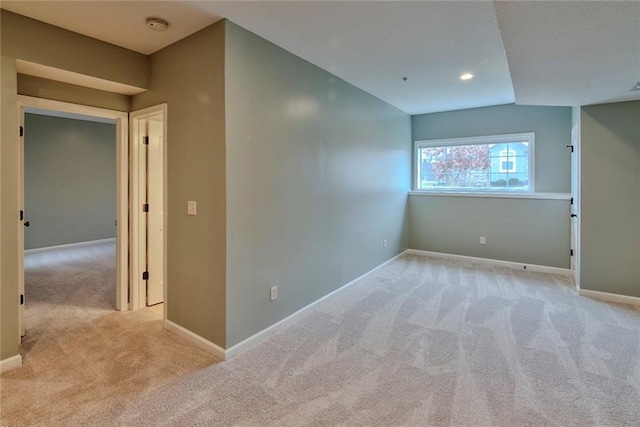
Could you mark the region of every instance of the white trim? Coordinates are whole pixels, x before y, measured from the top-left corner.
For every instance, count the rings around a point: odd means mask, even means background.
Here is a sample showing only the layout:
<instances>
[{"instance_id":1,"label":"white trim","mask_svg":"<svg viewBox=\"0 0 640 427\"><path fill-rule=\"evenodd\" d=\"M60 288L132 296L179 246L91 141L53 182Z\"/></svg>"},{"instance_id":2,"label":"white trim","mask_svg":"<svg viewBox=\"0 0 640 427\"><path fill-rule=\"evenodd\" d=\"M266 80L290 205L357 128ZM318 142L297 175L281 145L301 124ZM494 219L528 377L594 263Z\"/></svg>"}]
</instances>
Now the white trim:
<instances>
[{"instance_id":1,"label":"white trim","mask_svg":"<svg viewBox=\"0 0 640 427\"><path fill-rule=\"evenodd\" d=\"M609 302L617 303L626 304L632 305L640 307L640 298L638 297L629 296L605 292L582 289L578 289L578 294L582 296Z\"/></svg>"},{"instance_id":2,"label":"white trim","mask_svg":"<svg viewBox=\"0 0 640 427\"><path fill-rule=\"evenodd\" d=\"M0 374L7 371L18 368L22 366L22 356L20 355L16 355L3 360L0 360Z\"/></svg>"},{"instance_id":3,"label":"white trim","mask_svg":"<svg viewBox=\"0 0 640 427\"><path fill-rule=\"evenodd\" d=\"M113 92L129 96L141 93L147 90L147 89L82 74L39 64L19 59L16 62L17 73L48 79L109 92Z\"/></svg>"},{"instance_id":4,"label":"white trim","mask_svg":"<svg viewBox=\"0 0 640 427\"><path fill-rule=\"evenodd\" d=\"M480 263L488 265L507 267L516 270L523 270L556 274L566 276L572 276L572 273L570 269L538 265L534 264L523 263L491 259L468 256L426 251L413 249L408 249L405 253L421 256L464 261Z\"/></svg>"},{"instance_id":5,"label":"white trim","mask_svg":"<svg viewBox=\"0 0 640 427\"><path fill-rule=\"evenodd\" d=\"M199 347L212 354L216 357L222 360L225 360L225 349L177 324L165 319L164 324L165 329L185 339L191 343Z\"/></svg>"},{"instance_id":6,"label":"white trim","mask_svg":"<svg viewBox=\"0 0 640 427\"><path fill-rule=\"evenodd\" d=\"M441 196L464 197L496 198L515 199L530 199L553 200L570 200L572 194L568 193L516 193L494 192L484 191L486 192L464 192L442 191L420 190L414 190L407 193L411 196Z\"/></svg>"},{"instance_id":7,"label":"white trim","mask_svg":"<svg viewBox=\"0 0 640 427\"><path fill-rule=\"evenodd\" d=\"M400 253L369 271L365 273L326 295L302 308L283 319L251 336L227 349L225 353L227 360L266 340L268 337L285 328L296 321L310 309L322 301L339 293L379 269L393 262L408 251L405 251Z\"/></svg>"},{"instance_id":8,"label":"white trim","mask_svg":"<svg viewBox=\"0 0 640 427\"><path fill-rule=\"evenodd\" d=\"M58 245L31 249L24 250L24 254L30 254L42 252L45 252L62 249L67 249L92 245L113 242L117 241L115 237L113 238L101 239L74 243Z\"/></svg>"},{"instance_id":9,"label":"white trim","mask_svg":"<svg viewBox=\"0 0 640 427\"><path fill-rule=\"evenodd\" d=\"M457 137L429 140L415 140L416 144L439 146L472 145L497 144L503 143L518 142L523 139L530 141L535 138L535 132L521 132L519 133L505 134L481 136L465 137Z\"/></svg>"},{"instance_id":10,"label":"white trim","mask_svg":"<svg viewBox=\"0 0 640 427\"><path fill-rule=\"evenodd\" d=\"M18 291L19 295L25 295L24 256L25 231L23 226L24 222L24 214L18 225L17 246L18 272ZM24 194L25 172L24 174L25 166L24 152L25 142L25 135L24 131L20 137L19 152L19 157L17 161L19 172L17 177L19 210L24 213L25 209L25 199ZM19 337L25 336L26 332L26 325L25 304L18 304L18 321ZM25 128L25 107L17 103L20 126L23 131Z\"/></svg>"},{"instance_id":11,"label":"white trim","mask_svg":"<svg viewBox=\"0 0 640 427\"><path fill-rule=\"evenodd\" d=\"M578 292L580 289L580 272L581 250L581 217L580 213L581 203L581 164L580 115L580 107L575 107L574 110L577 108L578 116L577 121L572 128L571 135L572 146L571 155L571 188L573 200L571 207L571 214L578 215L571 217L570 225L571 229L571 245L574 252L571 261L571 265L574 275L574 281Z\"/></svg>"},{"instance_id":12,"label":"white trim","mask_svg":"<svg viewBox=\"0 0 640 427\"><path fill-rule=\"evenodd\" d=\"M17 95L18 104L26 107L30 107L48 110L60 111L64 112L97 117L119 119L121 118L128 119L128 113L120 111L106 109L102 108L64 102L22 95Z\"/></svg>"},{"instance_id":13,"label":"white trim","mask_svg":"<svg viewBox=\"0 0 640 427\"><path fill-rule=\"evenodd\" d=\"M116 181L117 191L116 214L116 237L117 241L116 250L117 275L116 296L116 310L125 311L129 309L128 303L130 287L128 278L129 272L129 267L128 263L130 239L129 230L129 197L128 193L130 177L129 174L129 122L128 113L123 113L123 116L118 118L116 124L116 131L118 142L116 146L116 159L117 177Z\"/></svg>"}]
</instances>

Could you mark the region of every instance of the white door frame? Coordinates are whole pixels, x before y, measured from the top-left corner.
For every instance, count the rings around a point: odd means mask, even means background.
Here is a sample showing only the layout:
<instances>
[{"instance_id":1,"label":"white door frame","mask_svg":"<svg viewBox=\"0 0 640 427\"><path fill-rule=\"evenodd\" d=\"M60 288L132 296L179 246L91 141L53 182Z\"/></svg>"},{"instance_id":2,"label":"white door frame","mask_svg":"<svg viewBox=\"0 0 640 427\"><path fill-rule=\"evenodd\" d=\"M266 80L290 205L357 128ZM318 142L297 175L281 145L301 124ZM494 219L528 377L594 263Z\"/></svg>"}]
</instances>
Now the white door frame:
<instances>
[{"instance_id":1,"label":"white door frame","mask_svg":"<svg viewBox=\"0 0 640 427\"><path fill-rule=\"evenodd\" d=\"M30 107L111 119L116 119L116 184L117 188L116 215L117 222L116 231L116 267L117 271L116 284L116 310L125 311L129 309L128 268L129 245L129 130L128 113L112 110L26 96L18 95L18 108L21 126L24 126L24 118L25 108ZM19 285L20 293L24 295L24 228L19 233L18 243L19 263ZM19 197L20 209L24 211L24 137L21 137L20 168L20 178L17 183ZM19 322L21 335L24 335L24 316L22 305Z\"/></svg>"},{"instance_id":2,"label":"white door frame","mask_svg":"<svg viewBox=\"0 0 640 427\"><path fill-rule=\"evenodd\" d=\"M571 259L571 269L573 274L575 285L578 291L580 290L580 257L581 253L580 248L581 242L580 235L581 225L580 227L581 179L581 160L580 121L579 119L572 129L571 134L571 188L572 204L570 208L571 216L570 220L571 234L571 247L573 250L573 256Z\"/></svg>"},{"instance_id":3,"label":"white door frame","mask_svg":"<svg viewBox=\"0 0 640 427\"><path fill-rule=\"evenodd\" d=\"M130 202L131 207L130 226L130 257L131 309L135 310L146 306L146 285L142 279L142 272L140 268L141 230L139 226L142 212L141 207L143 202L140 193L139 149L142 145L137 121L163 114L163 139L162 143L163 159L162 171L163 179L162 186L163 190L163 263L164 286L163 291L163 321L166 321L167 310L168 306L167 289L168 282L167 277L167 204L167 103L157 105L129 113L130 129L130 157L131 161Z\"/></svg>"}]
</instances>

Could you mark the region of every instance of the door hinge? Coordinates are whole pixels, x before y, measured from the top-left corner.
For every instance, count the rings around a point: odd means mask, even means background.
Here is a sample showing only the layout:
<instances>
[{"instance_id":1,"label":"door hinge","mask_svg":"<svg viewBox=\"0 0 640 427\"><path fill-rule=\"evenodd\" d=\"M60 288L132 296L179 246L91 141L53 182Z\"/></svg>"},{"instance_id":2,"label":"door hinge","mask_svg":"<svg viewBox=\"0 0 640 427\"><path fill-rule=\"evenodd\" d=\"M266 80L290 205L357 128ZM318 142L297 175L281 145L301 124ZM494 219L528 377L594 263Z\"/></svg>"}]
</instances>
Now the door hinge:
<instances>
[{"instance_id":1,"label":"door hinge","mask_svg":"<svg viewBox=\"0 0 640 427\"><path fill-rule=\"evenodd\" d=\"M20 297L20 305L24 305L24 294L21 294Z\"/></svg>"},{"instance_id":2,"label":"door hinge","mask_svg":"<svg viewBox=\"0 0 640 427\"><path fill-rule=\"evenodd\" d=\"M572 154L574 151L574 146L572 145L568 145L565 147L570 148Z\"/></svg>"},{"instance_id":3,"label":"door hinge","mask_svg":"<svg viewBox=\"0 0 640 427\"><path fill-rule=\"evenodd\" d=\"M20 137L23 137L24 135L24 128L25 127L21 126L20 125L19 132Z\"/></svg>"},{"instance_id":4,"label":"door hinge","mask_svg":"<svg viewBox=\"0 0 640 427\"><path fill-rule=\"evenodd\" d=\"M570 199L570 204L573 205L574 203L574 199L572 196Z\"/></svg>"},{"instance_id":5,"label":"door hinge","mask_svg":"<svg viewBox=\"0 0 640 427\"><path fill-rule=\"evenodd\" d=\"M570 251L570 255L573 256L574 256L574 251L572 248Z\"/></svg>"},{"instance_id":6,"label":"door hinge","mask_svg":"<svg viewBox=\"0 0 640 427\"><path fill-rule=\"evenodd\" d=\"M142 211L145 212L149 212L149 204L146 203L142 205Z\"/></svg>"},{"instance_id":7,"label":"door hinge","mask_svg":"<svg viewBox=\"0 0 640 427\"><path fill-rule=\"evenodd\" d=\"M20 217L20 221L23 221L24 219L24 211L22 210L20 210L19 217Z\"/></svg>"},{"instance_id":8,"label":"door hinge","mask_svg":"<svg viewBox=\"0 0 640 427\"><path fill-rule=\"evenodd\" d=\"M143 145L149 145L149 136L144 136L142 141Z\"/></svg>"},{"instance_id":9,"label":"door hinge","mask_svg":"<svg viewBox=\"0 0 640 427\"><path fill-rule=\"evenodd\" d=\"M146 271L142 273L142 279L145 280L149 280L149 273L150 272Z\"/></svg>"}]
</instances>

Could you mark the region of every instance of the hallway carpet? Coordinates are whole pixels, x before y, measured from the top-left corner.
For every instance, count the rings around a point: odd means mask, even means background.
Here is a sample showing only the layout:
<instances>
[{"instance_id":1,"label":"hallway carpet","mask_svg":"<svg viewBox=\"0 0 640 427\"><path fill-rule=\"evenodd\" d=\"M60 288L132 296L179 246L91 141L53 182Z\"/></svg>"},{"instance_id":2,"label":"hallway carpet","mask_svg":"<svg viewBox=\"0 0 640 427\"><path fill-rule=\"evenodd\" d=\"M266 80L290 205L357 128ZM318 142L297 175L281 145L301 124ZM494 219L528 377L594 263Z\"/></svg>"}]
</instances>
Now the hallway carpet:
<instances>
[{"instance_id":1,"label":"hallway carpet","mask_svg":"<svg viewBox=\"0 0 640 427\"><path fill-rule=\"evenodd\" d=\"M215 358L162 328L162 317L146 309L133 312L115 312L115 243L105 243L88 246L28 254L25 258L26 334L22 343L23 364L21 368L4 373L0 382L0 411L2 424L7 426L84 424L86 419L105 411L125 407L144 393L160 387L181 376L216 362Z\"/></svg>"},{"instance_id":2,"label":"hallway carpet","mask_svg":"<svg viewBox=\"0 0 640 427\"><path fill-rule=\"evenodd\" d=\"M400 426L450 425L461 426L637 426L640 419L640 311L635 307L605 303L577 296L568 277L406 255L319 304L299 320L252 349L224 363L211 363L203 354L201 367L180 373L164 373L166 380L156 386L141 387L121 400L115 390L136 387L127 373L114 376L112 381L97 380L113 370L89 369L85 373L97 382L86 385L84 401L65 391L75 377L72 369L48 373L48 380L59 384L48 388L49 398L65 406L67 399L75 399L76 409L46 424L86 425L283 426L323 425ZM37 387L22 387L18 383L45 382L44 373L33 370L28 359L24 367L3 375L3 419L16 426L25 424L18 414L10 420L4 416L5 401L27 410L38 406ZM170 367L163 360L146 362L158 376ZM175 350L184 348L177 338L163 352L168 359ZM176 358L199 357L199 350L193 349ZM11 386L16 396L6 398L4 391ZM126 370L126 363L112 362Z\"/></svg>"}]
</instances>

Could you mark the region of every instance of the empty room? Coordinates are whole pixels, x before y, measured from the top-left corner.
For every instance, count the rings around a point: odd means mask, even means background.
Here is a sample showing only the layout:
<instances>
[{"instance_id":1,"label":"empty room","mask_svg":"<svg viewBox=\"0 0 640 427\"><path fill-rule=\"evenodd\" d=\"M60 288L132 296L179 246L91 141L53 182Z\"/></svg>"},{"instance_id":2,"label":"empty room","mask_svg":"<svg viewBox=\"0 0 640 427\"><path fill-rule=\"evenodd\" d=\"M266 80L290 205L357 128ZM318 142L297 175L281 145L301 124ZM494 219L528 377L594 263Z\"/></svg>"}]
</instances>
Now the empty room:
<instances>
[{"instance_id":1,"label":"empty room","mask_svg":"<svg viewBox=\"0 0 640 427\"><path fill-rule=\"evenodd\" d=\"M497 1L220 2L216 1L3 1L1 5L0 282L0 412L3 425L454 425L637 425L640 413L640 1L575 2ZM69 121L72 113L91 117L95 125L109 126L110 147L79 147L63 155L54 145L75 145L78 128L61 137L33 126L33 121ZM43 110L61 112L62 117L34 114ZM71 265L60 252L77 254ZM73 200L60 191L69 186Z\"/></svg>"}]
</instances>

